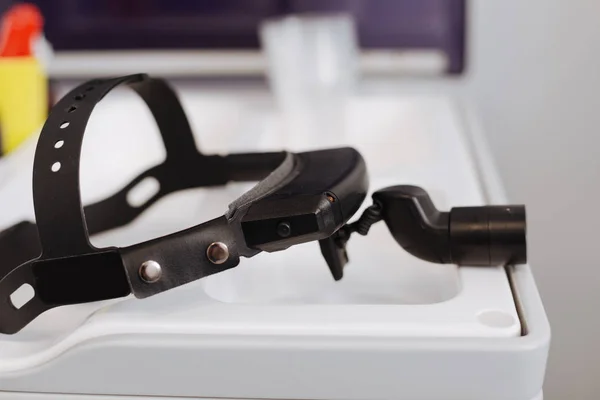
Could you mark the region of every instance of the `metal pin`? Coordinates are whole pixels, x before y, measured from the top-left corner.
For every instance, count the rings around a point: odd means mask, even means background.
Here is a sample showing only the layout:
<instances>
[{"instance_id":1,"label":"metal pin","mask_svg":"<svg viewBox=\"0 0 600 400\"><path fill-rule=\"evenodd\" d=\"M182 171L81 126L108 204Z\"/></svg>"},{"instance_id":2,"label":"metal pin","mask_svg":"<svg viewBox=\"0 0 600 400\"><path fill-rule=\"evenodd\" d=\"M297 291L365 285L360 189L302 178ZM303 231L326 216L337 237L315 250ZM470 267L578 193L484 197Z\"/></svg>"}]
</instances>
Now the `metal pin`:
<instances>
[{"instance_id":1,"label":"metal pin","mask_svg":"<svg viewBox=\"0 0 600 400\"><path fill-rule=\"evenodd\" d=\"M142 280L148 283L152 283L157 282L160 278L162 274L162 270L160 264L152 260L148 260L141 264L139 271L139 275Z\"/></svg>"},{"instance_id":2,"label":"metal pin","mask_svg":"<svg viewBox=\"0 0 600 400\"><path fill-rule=\"evenodd\" d=\"M211 263L216 264L221 264L228 260L229 252L228 248L224 243L220 242L212 242L208 247L206 251L207 257Z\"/></svg>"}]
</instances>

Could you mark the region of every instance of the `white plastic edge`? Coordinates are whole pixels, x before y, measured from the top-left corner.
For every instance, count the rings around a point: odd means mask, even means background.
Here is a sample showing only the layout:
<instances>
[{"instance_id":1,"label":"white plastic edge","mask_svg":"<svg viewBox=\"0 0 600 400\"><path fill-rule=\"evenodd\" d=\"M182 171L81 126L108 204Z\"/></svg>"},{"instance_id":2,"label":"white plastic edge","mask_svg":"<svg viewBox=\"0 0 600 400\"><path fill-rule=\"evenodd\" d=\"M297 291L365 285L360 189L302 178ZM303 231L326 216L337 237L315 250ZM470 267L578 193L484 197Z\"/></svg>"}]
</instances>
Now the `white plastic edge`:
<instances>
[{"instance_id":1,"label":"white plastic edge","mask_svg":"<svg viewBox=\"0 0 600 400\"><path fill-rule=\"evenodd\" d=\"M146 73L168 77L208 77L213 76L242 77L265 75L267 71L267 62L260 51L216 51L194 50L168 50L140 51L131 50L123 51L112 50L110 51L57 51L50 63L48 73L51 78L71 79L115 75L122 75L139 72L140 65L144 66ZM369 50L361 52L360 65L362 74L429 75L441 75L447 67L447 59L442 51L435 50Z\"/></svg>"},{"instance_id":2,"label":"white plastic edge","mask_svg":"<svg viewBox=\"0 0 600 400\"><path fill-rule=\"evenodd\" d=\"M513 289L513 293L523 328L522 336L516 339L528 347L536 347L545 351L544 366L546 363L551 335L550 326L529 264L507 267L507 272ZM470 149L476 163L481 187L484 191L484 196L488 203L506 203L508 199L502 184L501 178L495 165L494 159L475 112L476 106L464 98L459 103L460 114L463 118L469 140Z\"/></svg>"}]
</instances>

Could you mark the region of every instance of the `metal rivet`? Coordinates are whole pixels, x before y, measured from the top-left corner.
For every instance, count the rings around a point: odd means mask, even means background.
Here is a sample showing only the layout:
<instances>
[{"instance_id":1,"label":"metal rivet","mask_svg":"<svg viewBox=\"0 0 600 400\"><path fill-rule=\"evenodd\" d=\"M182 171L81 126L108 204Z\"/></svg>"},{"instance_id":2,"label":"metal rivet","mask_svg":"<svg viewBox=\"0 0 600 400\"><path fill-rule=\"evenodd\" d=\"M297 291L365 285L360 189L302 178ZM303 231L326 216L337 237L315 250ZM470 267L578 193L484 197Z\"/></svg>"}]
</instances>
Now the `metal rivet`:
<instances>
[{"instance_id":1,"label":"metal rivet","mask_svg":"<svg viewBox=\"0 0 600 400\"><path fill-rule=\"evenodd\" d=\"M220 242L214 242L209 245L206 251L207 257L211 263L216 264L221 264L228 260L229 252L228 248L224 243Z\"/></svg>"},{"instance_id":2,"label":"metal rivet","mask_svg":"<svg viewBox=\"0 0 600 400\"><path fill-rule=\"evenodd\" d=\"M289 222L285 221L278 223L277 230L277 232L280 237L285 237L283 238L290 236L291 232L291 226Z\"/></svg>"},{"instance_id":3,"label":"metal rivet","mask_svg":"<svg viewBox=\"0 0 600 400\"><path fill-rule=\"evenodd\" d=\"M332 203L334 203L336 200L334 196L330 193L326 192L328 193L325 193L325 195L328 201Z\"/></svg>"},{"instance_id":4,"label":"metal rivet","mask_svg":"<svg viewBox=\"0 0 600 400\"><path fill-rule=\"evenodd\" d=\"M142 280L148 283L152 283L157 282L160 278L162 274L162 270L160 264L152 260L148 260L141 264L139 271L139 275Z\"/></svg>"}]
</instances>

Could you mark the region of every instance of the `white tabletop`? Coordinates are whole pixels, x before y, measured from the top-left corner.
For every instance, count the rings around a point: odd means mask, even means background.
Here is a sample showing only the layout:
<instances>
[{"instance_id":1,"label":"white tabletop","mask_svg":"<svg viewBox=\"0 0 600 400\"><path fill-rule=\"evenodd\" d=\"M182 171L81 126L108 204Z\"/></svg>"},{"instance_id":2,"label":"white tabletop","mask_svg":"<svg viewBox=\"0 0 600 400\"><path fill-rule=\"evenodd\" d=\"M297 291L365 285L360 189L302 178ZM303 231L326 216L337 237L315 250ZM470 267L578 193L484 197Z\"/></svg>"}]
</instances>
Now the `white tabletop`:
<instances>
[{"instance_id":1,"label":"white tabletop","mask_svg":"<svg viewBox=\"0 0 600 400\"><path fill-rule=\"evenodd\" d=\"M350 261L340 282L334 282L314 242L276 253L263 253L251 259L243 259L237 268L144 300L131 299L64 307L47 312L15 336L0 336L0 372L25 371L51 360L59 367L62 353L69 349L121 335L142 335L155 332L194 335L218 334L225 341L253 335L331 337L515 337L521 330L505 269L431 264L410 256L396 244L382 223L375 226L370 236L353 238L349 245ZM347 130L342 141L359 149L367 161L373 190L395 184L416 184L428 190L438 208L482 204L484 198L465 135L463 122L450 99L442 96L371 96L352 98L345 112ZM127 90L116 90L99 103L89 123L82 156L82 191L85 204L108 195L163 157L159 134L142 102ZM264 92L244 91L240 93L180 87L180 95L193 126L200 149L205 152L257 151L278 148L285 142L281 134L287 127ZM248 185L232 185L226 188L192 190L166 197L131 225L91 238L94 246L128 245L191 226L222 214L228 205ZM35 142L31 141L14 154L0 161L0 209L12 211L0 214L0 228L26 218L33 218L31 198L31 167ZM296 143L291 149L319 147L317 143ZM207 175L212 171L196 171Z\"/></svg>"}]
</instances>

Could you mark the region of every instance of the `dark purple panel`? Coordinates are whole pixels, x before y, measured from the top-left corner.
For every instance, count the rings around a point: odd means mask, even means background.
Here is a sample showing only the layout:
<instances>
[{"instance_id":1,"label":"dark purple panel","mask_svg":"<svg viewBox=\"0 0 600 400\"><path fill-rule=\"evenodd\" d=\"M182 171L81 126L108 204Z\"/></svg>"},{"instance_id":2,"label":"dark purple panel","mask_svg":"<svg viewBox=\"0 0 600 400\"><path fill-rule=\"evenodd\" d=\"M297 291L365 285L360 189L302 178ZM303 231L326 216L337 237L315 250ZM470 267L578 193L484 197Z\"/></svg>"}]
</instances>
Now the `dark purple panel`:
<instances>
[{"instance_id":1,"label":"dark purple panel","mask_svg":"<svg viewBox=\"0 0 600 400\"><path fill-rule=\"evenodd\" d=\"M449 60L448 73L460 73L464 70L465 28L466 0L252 0L51 0L33 0L42 10L47 19L46 34L56 49L183 49L197 48L204 49L250 49L259 47L257 29L262 19L292 13L349 12L356 18L360 43L363 48L417 49L438 49L444 52Z\"/></svg>"}]
</instances>

